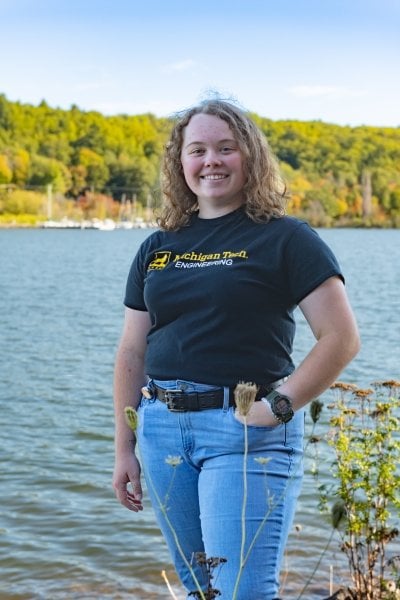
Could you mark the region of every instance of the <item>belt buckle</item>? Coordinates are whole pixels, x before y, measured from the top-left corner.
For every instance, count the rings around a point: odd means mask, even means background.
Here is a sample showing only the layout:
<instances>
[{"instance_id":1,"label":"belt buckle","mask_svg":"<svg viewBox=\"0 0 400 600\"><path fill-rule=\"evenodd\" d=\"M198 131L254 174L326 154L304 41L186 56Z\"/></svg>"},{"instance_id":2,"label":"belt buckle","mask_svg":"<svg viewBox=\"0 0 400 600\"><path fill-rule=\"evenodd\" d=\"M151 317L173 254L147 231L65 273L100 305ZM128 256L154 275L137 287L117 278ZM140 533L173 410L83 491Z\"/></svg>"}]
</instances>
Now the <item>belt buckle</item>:
<instances>
[{"instance_id":1,"label":"belt buckle","mask_svg":"<svg viewBox=\"0 0 400 600\"><path fill-rule=\"evenodd\" d=\"M187 412L188 409L184 407L175 405L175 401L179 399L179 395L183 401L185 393L181 390L177 390L167 389L164 393L165 401L167 408L172 412Z\"/></svg>"}]
</instances>

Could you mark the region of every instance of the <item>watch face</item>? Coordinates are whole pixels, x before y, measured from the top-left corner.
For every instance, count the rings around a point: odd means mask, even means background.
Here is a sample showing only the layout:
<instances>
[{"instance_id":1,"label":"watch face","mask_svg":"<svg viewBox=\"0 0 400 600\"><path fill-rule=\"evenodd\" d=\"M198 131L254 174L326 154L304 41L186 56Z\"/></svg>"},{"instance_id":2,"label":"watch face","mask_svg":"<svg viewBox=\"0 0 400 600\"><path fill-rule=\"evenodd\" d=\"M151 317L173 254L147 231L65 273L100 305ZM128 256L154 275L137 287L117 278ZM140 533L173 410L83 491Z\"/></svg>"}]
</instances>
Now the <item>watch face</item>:
<instances>
[{"instance_id":1,"label":"watch face","mask_svg":"<svg viewBox=\"0 0 400 600\"><path fill-rule=\"evenodd\" d=\"M274 405L275 411L280 414L285 415L289 413L291 413L292 409L291 408L290 401L286 398L281 396L277 396L275 400Z\"/></svg>"},{"instance_id":2,"label":"watch face","mask_svg":"<svg viewBox=\"0 0 400 600\"><path fill-rule=\"evenodd\" d=\"M287 397L276 392L271 399L270 403L272 411L277 419L284 423L286 423L290 421L294 415L291 400Z\"/></svg>"}]
</instances>

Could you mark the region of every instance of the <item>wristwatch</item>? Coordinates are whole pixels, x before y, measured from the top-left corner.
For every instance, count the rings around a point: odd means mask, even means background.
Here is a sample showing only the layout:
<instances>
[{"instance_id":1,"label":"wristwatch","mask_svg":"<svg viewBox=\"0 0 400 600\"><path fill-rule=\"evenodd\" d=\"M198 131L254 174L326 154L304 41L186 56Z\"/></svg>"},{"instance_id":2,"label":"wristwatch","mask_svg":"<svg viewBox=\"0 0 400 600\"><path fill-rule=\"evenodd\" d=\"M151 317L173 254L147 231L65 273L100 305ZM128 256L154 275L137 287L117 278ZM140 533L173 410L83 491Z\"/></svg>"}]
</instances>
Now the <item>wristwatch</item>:
<instances>
[{"instance_id":1,"label":"wristwatch","mask_svg":"<svg viewBox=\"0 0 400 600\"><path fill-rule=\"evenodd\" d=\"M289 397L278 392L274 390L267 394L265 398L262 398L262 401L269 404L272 412L277 420L284 424L288 423L294 416L294 412L292 406L292 402Z\"/></svg>"}]
</instances>

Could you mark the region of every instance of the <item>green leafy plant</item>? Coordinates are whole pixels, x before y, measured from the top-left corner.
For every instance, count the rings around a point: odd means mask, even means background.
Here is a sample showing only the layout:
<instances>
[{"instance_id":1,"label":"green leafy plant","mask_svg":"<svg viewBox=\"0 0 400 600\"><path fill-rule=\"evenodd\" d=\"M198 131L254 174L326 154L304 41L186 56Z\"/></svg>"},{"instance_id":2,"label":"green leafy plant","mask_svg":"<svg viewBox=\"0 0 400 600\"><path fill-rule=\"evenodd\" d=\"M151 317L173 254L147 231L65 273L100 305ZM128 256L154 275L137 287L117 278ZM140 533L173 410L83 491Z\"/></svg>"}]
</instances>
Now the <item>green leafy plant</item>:
<instances>
[{"instance_id":1,"label":"green leafy plant","mask_svg":"<svg viewBox=\"0 0 400 600\"><path fill-rule=\"evenodd\" d=\"M399 529L394 525L400 521L400 417L399 382L393 380L373 383L371 389L360 389L348 384L337 383L332 386L335 394L335 402L328 406L333 412L329 422L328 444L335 454L331 469L336 482L329 488L319 482L320 502L321 507L326 506L331 495L335 498L332 510L332 525L339 533L341 540L341 549L347 558L352 585L347 591L347 597L356 600L397 600L400 596L400 580L399 557L390 556L394 540L399 536ZM319 468L313 474L319 479Z\"/></svg>"}]
</instances>

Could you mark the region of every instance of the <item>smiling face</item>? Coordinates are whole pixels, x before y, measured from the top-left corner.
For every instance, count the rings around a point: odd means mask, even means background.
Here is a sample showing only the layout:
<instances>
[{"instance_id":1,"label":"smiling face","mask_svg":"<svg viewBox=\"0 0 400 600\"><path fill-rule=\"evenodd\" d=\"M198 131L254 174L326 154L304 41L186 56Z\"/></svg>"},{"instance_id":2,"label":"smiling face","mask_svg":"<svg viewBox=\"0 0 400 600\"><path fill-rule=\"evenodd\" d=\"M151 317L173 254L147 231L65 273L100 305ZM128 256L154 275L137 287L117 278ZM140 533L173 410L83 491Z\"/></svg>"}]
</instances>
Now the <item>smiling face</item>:
<instances>
[{"instance_id":1,"label":"smiling face","mask_svg":"<svg viewBox=\"0 0 400 600\"><path fill-rule=\"evenodd\" d=\"M186 182L191 191L197 196L199 208L199 217L204 218L211 218L223 215L233 211L243 204L244 200L243 187L246 181L243 157L239 146L226 122L217 116L201 113L193 116L184 130L181 157L181 161Z\"/></svg>"}]
</instances>

